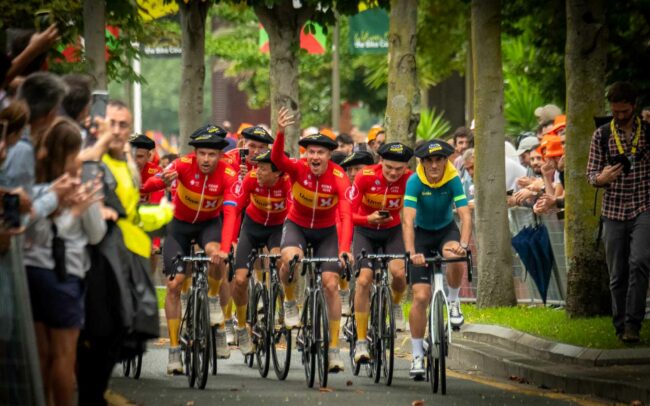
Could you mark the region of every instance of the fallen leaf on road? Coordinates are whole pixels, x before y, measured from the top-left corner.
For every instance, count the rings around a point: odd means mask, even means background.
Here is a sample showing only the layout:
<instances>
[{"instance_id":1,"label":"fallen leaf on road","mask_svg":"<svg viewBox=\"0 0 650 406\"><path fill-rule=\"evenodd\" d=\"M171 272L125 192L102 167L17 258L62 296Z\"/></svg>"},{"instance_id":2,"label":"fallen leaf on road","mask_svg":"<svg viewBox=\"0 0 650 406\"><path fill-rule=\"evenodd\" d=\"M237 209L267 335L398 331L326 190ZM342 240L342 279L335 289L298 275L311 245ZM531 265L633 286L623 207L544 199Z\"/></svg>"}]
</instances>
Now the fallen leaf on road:
<instances>
[{"instance_id":1,"label":"fallen leaf on road","mask_svg":"<svg viewBox=\"0 0 650 406\"><path fill-rule=\"evenodd\" d=\"M328 393L333 392L333 389L326 387L322 388L319 388L319 391L322 393Z\"/></svg>"},{"instance_id":2,"label":"fallen leaf on road","mask_svg":"<svg viewBox=\"0 0 650 406\"><path fill-rule=\"evenodd\" d=\"M365 392L359 389L358 389L354 391L356 392L354 393L361 395L363 395Z\"/></svg>"},{"instance_id":3,"label":"fallen leaf on road","mask_svg":"<svg viewBox=\"0 0 650 406\"><path fill-rule=\"evenodd\" d=\"M153 345L157 346L161 346L165 345L169 343L169 339L167 338L161 338Z\"/></svg>"},{"instance_id":4,"label":"fallen leaf on road","mask_svg":"<svg viewBox=\"0 0 650 406\"><path fill-rule=\"evenodd\" d=\"M346 382L346 386L352 386L353 384L354 383L350 380L349 380Z\"/></svg>"},{"instance_id":5,"label":"fallen leaf on road","mask_svg":"<svg viewBox=\"0 0 650 406\"><path fill-rule=\"evenodd\" d=\"M186 406L194 406L194 401L188 401L186 404Z\"/></svg>"},{"instance_id":6,"label":"fallen leaf on road","mask_svg":"<svg viewBox=\"0 0 650 406\"><path fill-rule=\"evenodd\" d=\"M411 406L424 406L424 400L416 400L412 402Z\"/></svg>"}]
</instances>

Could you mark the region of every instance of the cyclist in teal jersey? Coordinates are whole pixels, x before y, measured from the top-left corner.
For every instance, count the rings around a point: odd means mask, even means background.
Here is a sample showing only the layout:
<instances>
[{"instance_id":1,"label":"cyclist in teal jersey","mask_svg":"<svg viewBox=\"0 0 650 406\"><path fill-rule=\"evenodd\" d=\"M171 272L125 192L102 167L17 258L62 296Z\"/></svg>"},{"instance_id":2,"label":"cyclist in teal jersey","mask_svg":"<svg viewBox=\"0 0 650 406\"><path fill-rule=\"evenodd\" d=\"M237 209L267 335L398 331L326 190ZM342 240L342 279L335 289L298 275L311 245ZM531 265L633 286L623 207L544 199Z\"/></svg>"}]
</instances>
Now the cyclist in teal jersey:
<instances>
[{"instance_id":1,"label":"cyclist in teal jersey","mask_svg":"<svg viewBox=\"0 0 650 406\"><path fill-rule=\"evenodd\" d=\"M415 154L420 160L415 172L407 181L404 201L403 224L403 236L406 251L410 252L413 265L410 270L410 275L413 292L413 302L409 316L409 321L412 339L413 357L410 373L412 377L421 377L425 374L423 341L426 325L426 310L431 298L431 270L426 268L424 259L432 251L436 251L445 258L462 257L466 255L472 230L471 214L461 181L457 171L448 158L455 151L452 146L443 141L435 139L420 146L415 150ZM465 265L461 263L447 264L446 270L449 293L450 321L453 327L460 327L464 321L458 296ZM462 230L458 229L453 216L454 206L462 223Z\"/></svg>"}]
</instances>

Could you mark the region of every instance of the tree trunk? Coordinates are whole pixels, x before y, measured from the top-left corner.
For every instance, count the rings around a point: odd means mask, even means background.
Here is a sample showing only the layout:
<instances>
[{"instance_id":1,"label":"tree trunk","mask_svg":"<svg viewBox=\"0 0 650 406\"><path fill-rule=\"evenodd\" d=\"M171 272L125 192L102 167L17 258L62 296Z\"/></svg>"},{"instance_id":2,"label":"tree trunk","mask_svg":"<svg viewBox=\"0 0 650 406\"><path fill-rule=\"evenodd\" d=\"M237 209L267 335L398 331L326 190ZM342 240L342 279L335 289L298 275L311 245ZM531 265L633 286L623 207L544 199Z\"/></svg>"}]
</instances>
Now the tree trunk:
<instances>
[{"instance_id":1,"label":"tree trunk","mask_svg":"<svg viewBox=\"0 0 650 406\"><path fill-rule=\"evenodd\" d=\"M385 120L386 140L397 141L413 146L415 142L416 129L419 121L419 100L420 96L417 85L416 66L416 38L417 16L417 0L392 0L390 14L388 65L389 63L387 104Z\"/></svg>"},{"instance_id":2,"label":"tree trunk","mask_svg":"<svg viewBox=\"0 0 650 406\"><path fill-rule=\"evenodd\" d=\"M277 115L280 107L287 107L294 115L295 125L286 128L286 141L285 150L295 157L298 156L299 149L298 145L300 122L299 85L298 81L299 69L298 52L300 48L300 33L303 26L314 11L314 7L303 4L301 8L295 9L290 1L284 1L269 8L265 5L254 6L254 10L269 36L270 58L269 77L270 83L271 123L274 134L277 129Z\"/></svg>"},{"instance_id":3,"label":"tree trunk","mask_svg":"<svg viewBox=\"0 0 650 406\"><path fill-rule=\"evenodd\" d=\"M180 132L179 145L181 153L186 153L189 149L188 143L190 134L202 125L203 101L203 89L205 77L205 27L207 15L211 2L195 0L190 0L187 4L183 1L178 1L181 19L182 41L182 74L179 107L179 128Z\"/></svg>"},{"instance_id":4,"label":"tree trunk","mask_svg":"<svg viewBox=\"0 0 650 406\"><path fill-rule=\"evenodd\" d=\"M565 167L569 169L565 173L566 190L565 197L565 246L568 269L567 298L567 312L572 316L591 316L608 313L610 309L607 270L603 252L594 246L598 227L598 216L594 216L592 211L595 189L588 184L585 176L589 149L594 127L593 116L602 115L604 107L606 55L607 51L607 33L603 0L568 0L566 4L567 18L567 34L565 60L567 95L567 115Z\"/></svg>"},{"instance_id":5,"label":"tree trunk","mask_svg":"<svg viewBox=\"0 0 650 406\"><path fill-rule=\"evenodd\" d=\"M107 90L106 60L105 53L105 4L104 0L85 0L83 5L84 31L84 53L89 65L89 74L95 79L95 89Z\"/></svg>"},{"instance_id":6,"label":"tree trunk","mask_svg":"<svg viewBox=\"0 0 650 406\"><path fill-rule=\"evenodd\" d=\"M476 211L476 227L478 251L478 279L477 306L482 307L510 306L516 304L516 299L512 274L512 255L507 213L505 189L505 168L503 98L503 80L501 60L500 27L501 0L473 0L471 9L472 40L476 128L475 135L475 166L476 170L475 185L477 198Z\"/></svg>"}]
</instances>

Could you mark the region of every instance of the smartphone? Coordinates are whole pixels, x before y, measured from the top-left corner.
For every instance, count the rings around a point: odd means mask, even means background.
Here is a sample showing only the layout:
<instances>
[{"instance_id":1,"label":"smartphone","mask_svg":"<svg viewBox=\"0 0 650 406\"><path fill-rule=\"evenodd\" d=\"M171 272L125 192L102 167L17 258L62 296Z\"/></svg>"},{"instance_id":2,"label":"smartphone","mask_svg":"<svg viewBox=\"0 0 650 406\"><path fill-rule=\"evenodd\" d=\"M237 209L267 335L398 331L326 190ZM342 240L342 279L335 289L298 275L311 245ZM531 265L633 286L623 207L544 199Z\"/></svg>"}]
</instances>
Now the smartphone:
<instances>
[{"instance_id":1,"label":"smartphone","mask_svg":"<svg viewBox=\"0 0 650 406\"><path fill-rule=\"evenodd\" d=\"M249 153L249 150L246 148L242 148L240 149L239 150L240 160L243 161Z\"/></svg>"},{"instance_id":2,"label":"smartphone","mask_svg":"<svg viewBox=\"0 0 650 406\"><path fill-rule=\"evenodd\" d=\"M103 175L103 171L100 165L100 161L84 161L82 164L81 178L82 184L86 184L89 182L93 182L99 178L100 180ZM98 195L103 196L102 190L98 191Z\"/></svg>"},{"instance_id":3,"label":"smartphone","mask_svg":"<svg viewBox=\"0 0 650 406\"><path fill-rule=\"evenodd\" d=\"M390 212L387 210L379 210L379 215L384 218L388 218L390 216Z\"/></svg>"},{"instance_id":4,"label":"smartphone","mask_svg":"<svg viewBox=\"0 0 650 406\"><path fill-rule=\"evenodd\" d=\"M18 195L9 193L5 193L3 197L3 216L2 216L4 227L8 229L20 227L21 222L20 209L20 199Z\"/></svg>"},{"instance_id":5,"label":"smartphone","mask_svg":"<svg viewBox=\"0 0 650 406\"><path fill-rule=\"evenodd\" d=\"M94 117L100 117L104 118L106 115L106 110L108 102L108 92L104 90L98 90L92 92L91 107L90 113L91 119L91 123L95 124L94 123Z\"/></svg>"},{"instance_id":6,"label":"smartphone","mask_svg":"<svg viewBox=\"0 0 650 406\"><path fill-rule=\"evenodd\" d=\"M54 18L51 10L44 9L38 10L35 14L35 27L38 32L41 32L45 30L54 23Z\"/></svg>"}]
</instances>

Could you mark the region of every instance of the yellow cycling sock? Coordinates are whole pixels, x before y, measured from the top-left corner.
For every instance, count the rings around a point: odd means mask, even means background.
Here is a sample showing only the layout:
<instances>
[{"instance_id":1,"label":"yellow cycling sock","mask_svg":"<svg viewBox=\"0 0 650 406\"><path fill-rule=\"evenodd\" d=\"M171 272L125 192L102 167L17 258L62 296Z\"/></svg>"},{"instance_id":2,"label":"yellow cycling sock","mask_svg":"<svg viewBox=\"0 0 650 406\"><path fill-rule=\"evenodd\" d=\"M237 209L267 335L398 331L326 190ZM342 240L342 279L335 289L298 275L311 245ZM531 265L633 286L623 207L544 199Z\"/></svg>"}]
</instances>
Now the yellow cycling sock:
<instances>
[{"instance_id":1,"label":"yellow cycling sock","mask_svg":"<svg viewBox=\"0 0 650 406\"><path fill-rule=\"evenodd\" d=\"M339 286L340 290L348 290L349 288L349 282L348 280L344 278L340 278L339 282Z\"/></svg>"},{"instance_id":2,"label":"yellow cycling sock","mask_svg":"<svg viewBox=\"0 0 650 406\"><path fill-rule=\"evenodd\" d=\"M400 304L404 292L398 292L393 289L391 289L392 297L392 302L395 306L396 305Z\"/></svg>"},{"instance_id":3,"label":"yellow cycling sock","mask_svg":"<svg viewBox=\"0 0 650 406\"><path fill-rule=\"evenodd\" d=\"M213 297L218 296L219 294L222 282L222 279L218 279L208 276L208 286L209 284L208 296Z\"/></svg>"},{"instance_id":4,"label":"yellow cycling sock","mask_svg":"<svg viewBox=\"0 0 650 406\"><path fill-rule=\"evenodd\" d=\"M256 279L257 281L262 282L263 274L262 270L257 270L255 271Z\"/></svg>"},{"instance_id":5,"label":"yellow cycling sock","mask_svg":"<svg viewBox=\"0 0 650 406\"><path fill-rule=\"evenodd\" d=\"M180 323L180 319L168 319L167 322L170 341L170 347L178 347L179 345L179 335Z\"/></svg>"},{"instance_id":6,"label":"yellow cycling sock","mask_svg":"<svg viewBox=\"0 0 650 406\"><path fill-rule=\"evenodd\" d=\"M232 318L233 311L233 307L235 307L234 300L231 298L226 306L224 310L224 316L226 320L231 320Z\"/></svg>"},{"instance_id":7,"label":"yellow cycling sock","mask_svg":"<svg viewBox=\"0 0 650 406\"><path fill-rule=\"evenodd\" d=\"M369 317L369 312L355 312L355 318L357 326L357 340L366 340L367 336L368 321Z\"/></svg>"},{"instance_id":8,"label":"yellow cycling sock","mask_svg":"<svg viewBox=\"0 0 650 406\"><path fill-rule=\"evenodd\" d=\"M329 326L330 342L329 346L331 350L332 349L338 348L339 331L340 327L340 320L329 320Z\"/></svg>"},{"instance_id":9,"label":"yellow cycling sock","mask_svg":"<svg viewBox=\"0 0 650 406\"><path fill-rule=\"evenodd\" d=\"M247 304L245 304L241 306L236 306L236 311L237 323L239 328L243 328L246 326L247 310Z\"/></svg>"},{"instance_id":10,"label":"yellow cycling sock","mask_svg":"<svg viewBox=\"0 0 650 406\"><path fill-rule=\"evenodd\" d=\"M289 284L285 285L285 301L294 301L295 299L295 295L296 283L294 282Z\"/></svg>"},{"instance_id":11,"label":"yellow cycling sock","mask_svg":"<svg viewBox=\"0 0 650 406\"><path fill-rule=\"evenodd\" d=\"M190 277L186 277L183 282L182 284L181 291L183 294L187 294L191 286L192 280L192 278Z\"/></svg>"}]
</instances>

